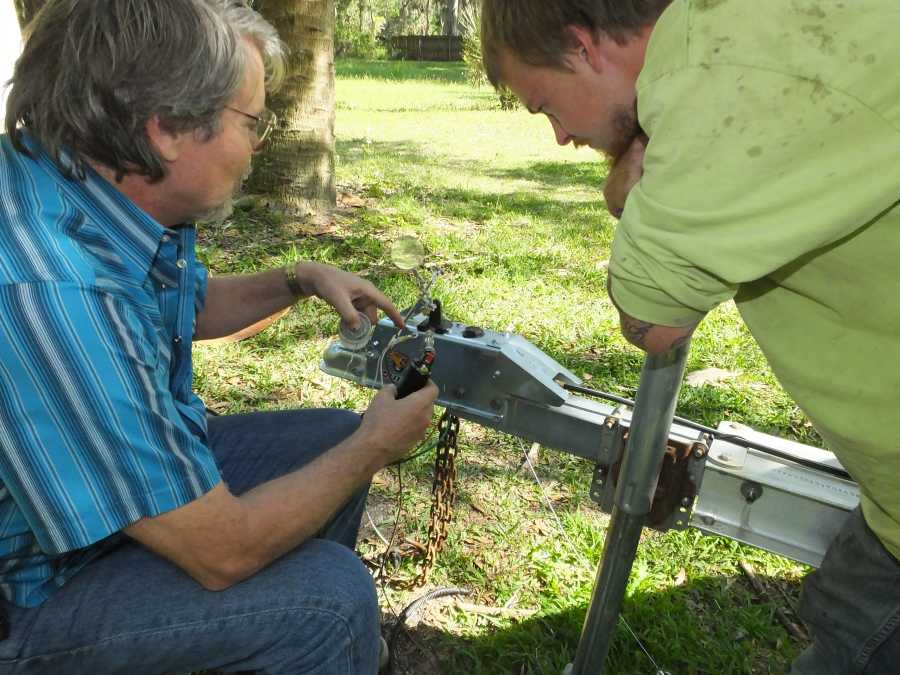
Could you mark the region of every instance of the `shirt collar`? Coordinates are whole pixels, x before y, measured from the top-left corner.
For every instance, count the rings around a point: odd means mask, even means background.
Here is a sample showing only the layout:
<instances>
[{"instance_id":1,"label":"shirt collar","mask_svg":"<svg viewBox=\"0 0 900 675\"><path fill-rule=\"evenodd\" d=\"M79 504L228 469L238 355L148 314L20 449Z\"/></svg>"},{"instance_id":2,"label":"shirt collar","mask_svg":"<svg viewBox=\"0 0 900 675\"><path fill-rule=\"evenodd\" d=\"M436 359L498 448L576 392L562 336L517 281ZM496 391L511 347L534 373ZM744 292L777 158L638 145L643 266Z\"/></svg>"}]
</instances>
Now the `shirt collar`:
<instances>
[{"instance_id":1,"label":"shirt collar","mask_svg":"<svg viewBox=\"0 0 900 675\"><path fill-rule=\"evenodd\" d=\"M88 207L91 217L102 229L131 275L142 284L153 265L163 236L167 234L175 239L179 236L175 231L167 229L141 209L130 199L89 166L85 164L83 179L65 177L58 166L47 154L37 139L23 131L23 141L35 158L47 170L58 177L61 188L71 198ZM65 166L72 166L71 156L65 150L59 160Z\"/></svg>"}]
</instances>

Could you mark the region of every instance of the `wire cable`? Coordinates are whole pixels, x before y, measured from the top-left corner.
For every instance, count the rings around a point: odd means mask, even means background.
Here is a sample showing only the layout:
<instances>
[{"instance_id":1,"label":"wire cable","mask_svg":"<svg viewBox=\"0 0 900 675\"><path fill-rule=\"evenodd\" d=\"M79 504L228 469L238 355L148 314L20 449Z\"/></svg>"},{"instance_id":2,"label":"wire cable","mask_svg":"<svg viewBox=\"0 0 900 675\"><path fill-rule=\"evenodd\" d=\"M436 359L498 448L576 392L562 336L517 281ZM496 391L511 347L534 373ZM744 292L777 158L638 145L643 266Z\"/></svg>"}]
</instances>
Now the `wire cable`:
<instances>
[{"instance_id":1,"label":"wire cable","mask_svg":"<svg viewBox=\"0 0 900 675\"><path fill-rule=\"evenodd\" d=\"M527 464L535 481L539 488L544 501L554 517L565 542L566 542L573 553L593 572L593 566L591 562L575 545L569 536L562 523L538 476L526 449L523 442L519 441ZM623 615L619 614L619 619L623 624L631 635L641 650L651 662L655 670L656 675L661 675L665 674L648 650L632 629Z\"/></svg>"},{"instance_id":2,"label":"wire cable","mask_svg":"<svg viewBox=\"0 0 900 675\"><path fill-rule=\"evenodd\" d=\"M432 590L413 600L402 610L393 627L388 645L389 663L389 672L393 673L393 663L392 658L399 636L401 632L411 639L410 635L406 630L406 622L428 601L444 597L471 594L471 590L461 587L441 587ZM420 650L421 646L417 642L413 641Z\"/></svg>"},{"instance_id":3,"label":"wire cable","mask_svg":"<svg viewBox=\"0 0 900 675\"><path fill-rule=\"evenodd\" d=\"M390 542L386 539L380 531L373 519L367 506L365 512L370 525L377 536L385 545L390 546Z\"/></svg>"}]
</instances>

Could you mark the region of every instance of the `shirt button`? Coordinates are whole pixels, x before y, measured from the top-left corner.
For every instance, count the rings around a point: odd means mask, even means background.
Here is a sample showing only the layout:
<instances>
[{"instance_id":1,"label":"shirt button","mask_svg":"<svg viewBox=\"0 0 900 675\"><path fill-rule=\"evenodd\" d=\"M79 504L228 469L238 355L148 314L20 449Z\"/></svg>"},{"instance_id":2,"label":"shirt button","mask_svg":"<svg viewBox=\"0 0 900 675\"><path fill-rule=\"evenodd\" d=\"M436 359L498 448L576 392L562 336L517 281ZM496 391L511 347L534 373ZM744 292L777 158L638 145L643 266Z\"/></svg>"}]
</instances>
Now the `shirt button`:
<instances>
[{"instance_id":1,"label":"shirt button","mask_svg":"<svg viewBox=\"0 0 900 675\"><path fill-rule=\"evenodd\" d=\"M181 258L176 261L176 266L180 269L184 269L186 266L186 260L182 258Z\"/></svg>"},{"instance_id":2,"label":"shirt button","mask_svg":"<svg viewBox=\"0 0 900 675\"><path fill-rule=\"evenodd\" d=\"M168 234L164 234L161 239L163 243L167 243L170 241L170 237Z\"/></svg>"},{"instance_id":3,"label":"shirt button","mask_svg":"<svg viewBox=\"0 0 900 675\"><path fill-rule=\"evenodd\" d=\"M179 344L180 343L182 339L181 336L176 336L172 339L175 344Z\"/></svg>"}]
</instances>

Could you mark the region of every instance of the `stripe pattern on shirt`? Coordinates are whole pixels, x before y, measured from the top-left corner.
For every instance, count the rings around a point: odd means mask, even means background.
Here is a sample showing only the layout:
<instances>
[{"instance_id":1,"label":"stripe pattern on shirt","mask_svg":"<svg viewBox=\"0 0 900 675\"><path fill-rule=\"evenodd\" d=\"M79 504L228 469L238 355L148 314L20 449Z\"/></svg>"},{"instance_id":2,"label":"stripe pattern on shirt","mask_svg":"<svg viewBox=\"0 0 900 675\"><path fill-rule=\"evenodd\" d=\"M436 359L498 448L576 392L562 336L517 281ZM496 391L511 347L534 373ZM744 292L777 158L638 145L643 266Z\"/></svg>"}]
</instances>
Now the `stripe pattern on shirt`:
<instances>
[{"instance_id":1,"label":"stripe pattern on shirt","mask_svg":"<svg viewBox=\"0 0 900 675\"><path fill-rule=\"evenodd\" d=\"M202 306L206 290L206 270L195 260L193 227L164 228L91 170L83 181L66 179L31 138L27 138L34 159L14 151L6 136L0 136L0 591L8 601L25 607L38 605L94 557L120 538L119 532L130 523L180 507L212 489L221 479L206 441L205 407L192 391L191 344L195 314Z\"/></svg>"}]
</instances>

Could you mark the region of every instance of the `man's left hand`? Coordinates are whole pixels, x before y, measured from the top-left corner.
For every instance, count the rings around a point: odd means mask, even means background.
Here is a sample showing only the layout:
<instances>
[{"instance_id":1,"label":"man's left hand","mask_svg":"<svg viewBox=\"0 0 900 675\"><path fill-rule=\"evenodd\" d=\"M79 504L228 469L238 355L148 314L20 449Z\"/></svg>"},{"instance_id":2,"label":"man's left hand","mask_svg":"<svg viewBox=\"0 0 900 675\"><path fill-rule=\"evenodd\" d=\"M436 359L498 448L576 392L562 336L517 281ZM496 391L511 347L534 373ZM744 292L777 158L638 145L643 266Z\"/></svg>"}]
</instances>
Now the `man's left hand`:
<instances>
[{"instance_id":1,"label":"man's left hand","mask_svg":"<svg viewBox=\"0 0 900 675\"><path fill-rule=\"evenodd\" d=\"M627 197L632 188L639 182L643 175L643 166L644 156L648 141L647 136L641 133L634 139L626 152L614 161L604 186L604 195L608 209L614 217L621 218Z\"/></svg>"},{"instance_id":2,"label":"man's left hand","mask_svg":"<svg viewBox=\"0 0 900 675\"><path fill-rule=\"evenodd\" d=\"M389 298L380 291L370 282L356 275L325 264L312 262L299 262L296 268L297 278L301 285L309 294L317 296L331 305L352 328L357 328L359 323L357 311L365 313L374 325L377 321L377 310L382 309L398 328L404 325L403 316Z\"/></svg>"}]
</instances>

